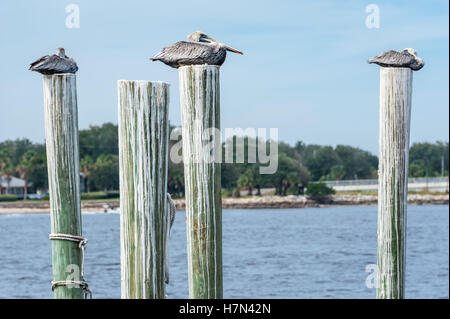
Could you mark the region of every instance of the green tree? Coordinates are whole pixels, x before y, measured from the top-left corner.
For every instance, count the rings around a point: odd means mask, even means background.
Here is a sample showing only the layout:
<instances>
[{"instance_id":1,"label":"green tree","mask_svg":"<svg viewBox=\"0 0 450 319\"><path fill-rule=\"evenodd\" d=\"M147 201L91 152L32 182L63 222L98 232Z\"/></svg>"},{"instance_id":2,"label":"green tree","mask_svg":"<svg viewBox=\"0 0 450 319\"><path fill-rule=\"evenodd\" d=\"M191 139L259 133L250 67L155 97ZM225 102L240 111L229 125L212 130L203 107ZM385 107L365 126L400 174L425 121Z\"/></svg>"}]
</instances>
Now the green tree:
<instances>
[{"instance_id":1,"label":"green tree","mask_svg":"<svg viewBox=\"0 0 450 319\"><path fill-rule=\"evenodd\" d=\"M278 169L270 178L272 185L276 190L276 195L287 195L287 189L291 186L299 185L305 183L301 177L305 175L304 170L299 162L295 159L290 157L284 153L278 153Z\"/></svg>"},{"instance_id":2,"label":"green tree","mask_svg":"<svg viewBox=\"0 0 450 319\"><path fill-rule=\"evenodd\" d=\"M24 199L27 199L28 191L29 177L29 173L32 166L32 163L33 159L36 155L34 151L30 150L28 150L22 157L22 159L18 166L17 165L16 170L19 174L20 178L24 180Z\"/></svg>"},{"instance_id":3,"label":"green tree","mask_svg":"<svg viewBox=\"0 0 450 319\"><path fill-rule=\"evenodd\" d=\"M245 188L243 189L248 188L248 176L244 174L243 174L239 176L237 183L237 187L241 188L239 189Z\"/></svg>"},{"instance_id":4,"label":"green tree","mask_svg":"<svg viewBox=\"0 0 450 319\"><path fill-rule=\"evenodd\" d=\"M11 140L5 141L1 143L0 148L4 150L7 153L8 157L8 162L15 166L18 165L26 151L31 149L33 145L34 144L27 139L18 139L13 141Z\"/></svg>"},{"instance_id":5,"label":"green tree","mask_svg":"<svg viewBox=\"0 0 450 319\"><path fill-rule=\"evenodd\" d=\"M256 188L256 194L257 196L261 196L261 187L267 183L265 176L267 175L263 174L260 174L259 169L260 165L259 164L255 164L248 168L248 170L251 170L251 174L253 178L253 182L254 186L252 187Z\"/></svg>"},{"instance_id":6,"label":"green tree","mask_svg":"<svg viewBox=\"0 0 450 319\"><path fill-rule=\"evenodd\" d=\"M237 181L240 175L240 167L244 165L241 164L223 163L222 163L221 167L222 187L231 190L235 187L237 186Z\"/></svg>"},{"instance_id":7,"label":"green tree","mask_svg":"<svg viewBox=\"0 0 450 319\"><path fill-rule=\"evenodd\" d=\"M106 191L111 190L119 190L119 161L117 155L109 154L101 154L97 159L91 173L89 180L90 190L102 190Z\"/></svg>"},{"instance_id":8,"label":"green tree","mask_svg":"<svg viewBox=\"0 0 450 319\"><path fill-rule=\"evenodd\" d=\"M330 172L326 177L327 180L342 180L347 176L346 174L346 170L344 165L338 164L340 165L333 165L335 166L331 167Z\"/></svg>"},{"instance_id":9,"label":"green tree","mask_svg":"<svg viewBox=\"0 0 450 319\"><path fill-rule=\"evenodd\" d=\"M301 157L303 163L311 173L311 179L314 181L330 179L351 179L358 178L362 179L375 178L377 169L378 161L377 157L361 149L343 145L338 145L334 150L331 146L311 145L307 145L300 141L295 145L295 149Z\"/></svg>"},{"instance_id":10,"label":"green tree","mask_svg":"<svg viewBox=\"0 0 450 319\"><path fill-rule=\"evenodd\" d=\"M173 166L169 169L168 180L167 189L168 187L168 192L174 197L184 197L185 192L184 187L184 170L182 165L178 166L177 164L177 166Z\"/></svg>"},{"instance_id":11,"label":"green tree","mask_svg":"<svg viewBox=\"0 0 450 319\"><path fill-rule=\"evenodd\" d=\"M88 181L89 177L94 166L94 163L92 159L89 155L85 155L80 161L80 168L81 174L83 178L85 191L89 192L90 190L89 184Z\"/></svg>"},{"instance_id":12,"label":"green tree","mask_svg":"<svg viewBox=\"0 0 450 319\"><path fill-rule=\"evenodd\" d=\"M302 164L301 158L296 149L285 143L280 142L277 146L278 148L278 166L277 171L273 174L260 174L260 167L268 165L259 163L257 159L253 159L256 163L250 162L249 164L247 153L244 157L244 163L236 163L236 150L233 150L233 164L222 164L222 179L227 182L221 185L230 189L234 189L233 194L237 193L236 189L244 188L249 190L249 194L253 194L253 189L257 189L257 195L261 195L261 187L275 187L277 195L286 195L288 190L292 193L298 194L302 192L304 186L309 181L309 172ZM258 145L257 140L246 137L243 141L244 150L248 150L248 146L250 141ZM267 142L266 145L268 151L269 142ZM236 141L236 136L232 138Z\"/></svg>"},{"instance_id":13,"label":"green tree","mask_svg":"<svg viewBox=\"0 0 450 319\"><path fill-rule=\"evenodd\" d=\"M316 181L322 178L330 173L332 167L339 164L339 159L337 155L331 146L308 145L306 148L304 162L311 174L312 180Z\"/></svg>"},{"instance_id":14,"label":"green tree","mask_svg":"<svg viewBox=\"0 0 450 319\"><path fill-rule=\"evenodd\" d=\"M425 176L426 172L424 163L422 162L424 161L416 160L409 165L409 176L412 177L421 177Z\"/></svg>"},{"instance_id":15,"label":"green tree","mask_svg":"<svg viewBox=\"0 0 450 319\"><path fill-rule=\"evenodd\" d=\"M321 202L325 202L329 200L330 195L334 194L335 192L333 188L328 187L325 183L321 182L319 183L310 183L307 188L306 192L305 192L308 197L316 201Z\"/></svg>"},{"instance_id":16,"label":"green tree","mask_svg":"<svg viewBox=\"0 0 450 319\"><path fill-rule=\"evenodd\" d=\"M338 145L335 149L336 154L343 169L344 173L341 179L352 179L356 178L361 179L366 179L375 178L378 165L378 158L366 151L354 147L343 145Z\"/></svg>"},{"instance_id":17,"label":"green tree","mask_svg":"<svg viewBox=\"0 0 450 319\"><path fill-rule=\"evenodd\" d=\"M3 169L3 173L6 181L7 183L7 194L11 193L10 192L10 183L15 172L15 168L11 162L7 162Z\"/></svg>"},{"instance_id":18,"label":"green tree","mask_svg":"<svg viewBox=\"0 0 450 319\"><path fill-rule=\"evenodd\" d=\"M94 161L101 155L109 154L118 155L118 126L112 123L105 123L101 126L90 126L89 129L81 130L79 132L79 139L80 159L87 155L91 157Z\"/></svg>"},{"instance_id":19,"label":"green tree","mask_svg":"<svg viewBox=\"0 0 450 319\"><path fill-rule=\"evenodd\" d=\"M257 174L255 169L252 168L254 167L248 167L244 173L247 177L247 183L248 195L253 195L253 190L255 186L256 182L256 176Z\"/></svg>"},{"instance_id":20,"label":"green tree","mask_svg":"<svg viewBox=\"0 0 450 319\"><path fill-rule=\"evenodd\" d=\"M9 153L7 149L1 149L0 152L0 194L2 194L3 189L2 184L1 182L5 167L9 162Z\"/></svg>"},{"instance_id":21,"label":"green tree","mask_svg":"<svg viewBox=\"0 0 450 319\"><path fill-rule=\"evenodd\" d=\"M43 153L37 154L31 159L31 163L30 169L28 173L29 177L29 181L31 182L31 186L36 193L39 190L44 190L48 188L48 178L47 163L46 154L44 151Z\"/></svg>"},{"instance_id":22,"label":"green tree","mask_svg":"<svg viewBox=\"0 0 450 319\"><path fill-rule=\"evenodd\" d=\"M427 171L429 176L440 176L442 173L442 159L444 166L444 175L448 175L449 165L449 142L439 142L433 143L416 143L411 146L409 153L410 162L409 175L415 177L421 177L425 176Z\"/></svg>"},{"instance_id":23,"label":"green tree","mask_svg":"<svg viewBox=\"0 0 450 319\"><path fill-rule=\"evenodd\" d=\"M264 164L248 162L248 146L250 142L258 142L253 138L245 137L241 143L245 151L245 158L244 163L236 163L236 149L233 150L233 163L222 163L221 167L222 179L222 187L236 194L240 177L240 187L250 189L250 193L256 188L256 194L260 194L260 189L266 187L275 187L277 194L281 195L302 193L304 187L310 179L314 181L330 179L358 179L376 178L378 162L377 157L361 149L343 145L339 145L335 147L307 144L301 141L297 142L294 147L282 142L278 143L279 156L277 173L271 175L259 174L259 168ZM87 189L91 190L118 189L118 134L117 125L106 123L100 126L92 126L85 130L80 130L80 167ZM4 169L7 164L13 167L12 174L10 169L9 179L15 174L20 176L19 168L24 156L29 150L36 154L30 161L31 165L28 170L28 178L32 189L36 190L48 188L46 154L45 144L33 143L27 139L0 141L0 174L6 182ZM449 142L437 142L435 143L417 143L412 145L410 149L410 158L409 173L411 177L424 177L428 171L428 176L440 176L442 159L444 163L444 174L448 176L449 164ZM172 163L169 159L168 170L168 191L177 196L184 196L184 170L183 163ZM169 140L169 149L180 141L181 137L176 141ZM235 146L237 138L232 137ZM225 154L225 144L223 144L223 154ZM171 126L170 131L176 128ZM242 187L243 183L247 186Z\"/></svg>"}]
</instances>

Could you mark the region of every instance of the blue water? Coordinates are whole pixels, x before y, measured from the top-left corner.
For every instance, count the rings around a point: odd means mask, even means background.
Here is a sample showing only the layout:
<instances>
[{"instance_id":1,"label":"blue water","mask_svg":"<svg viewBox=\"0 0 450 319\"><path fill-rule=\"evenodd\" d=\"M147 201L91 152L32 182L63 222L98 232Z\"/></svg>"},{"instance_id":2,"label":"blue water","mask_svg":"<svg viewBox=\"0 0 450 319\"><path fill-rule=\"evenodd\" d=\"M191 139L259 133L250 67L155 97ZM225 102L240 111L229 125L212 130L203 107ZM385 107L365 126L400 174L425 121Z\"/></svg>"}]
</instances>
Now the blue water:
<instances>
[{"instance_id":1,"label":"blue water","mask_svg":"<svg viewBox=\"0 0 450 319\"><path fill-rule=\"evenodd\" d=\"M367 265L376 263L376 221L377 207L343 207L265 210L223 210L223 236L224 298L375 298L375 289L366 287ZM8 214L0 216L0 298L51 298L51 248L48 236L50 229L49 214ZM449 206L408 206L406 298L449 298ZM89 239L86 252L85 276L93 293L94 298L120 298L120 269L119 214L83 214L84 235ZM171 282L167 289L168 298L188 298L185 214L180 210L176 218L170 243L170 260Z\"/></svg>"}]
</instances>

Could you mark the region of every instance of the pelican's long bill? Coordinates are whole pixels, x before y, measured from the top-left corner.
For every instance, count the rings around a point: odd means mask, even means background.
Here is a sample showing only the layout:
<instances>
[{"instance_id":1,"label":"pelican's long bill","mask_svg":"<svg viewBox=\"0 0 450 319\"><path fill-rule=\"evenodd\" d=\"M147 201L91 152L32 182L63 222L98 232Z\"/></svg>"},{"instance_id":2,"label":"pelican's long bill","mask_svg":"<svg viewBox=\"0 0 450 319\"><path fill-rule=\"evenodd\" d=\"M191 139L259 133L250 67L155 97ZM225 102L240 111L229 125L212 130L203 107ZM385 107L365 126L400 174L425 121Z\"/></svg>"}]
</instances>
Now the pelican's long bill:
<instances>
[{"instance_id":1,"label":"pelican's long bill","mask_svg":"<svg viewBox=\"0 0 450 319\"><path fill-rule=\"evenodd\" d=\"M237 50L230 47L226 45L223 46L225 47L227 51L235 52L236 53L243 55L243 52Z\"/></svg>"}]
</instances>

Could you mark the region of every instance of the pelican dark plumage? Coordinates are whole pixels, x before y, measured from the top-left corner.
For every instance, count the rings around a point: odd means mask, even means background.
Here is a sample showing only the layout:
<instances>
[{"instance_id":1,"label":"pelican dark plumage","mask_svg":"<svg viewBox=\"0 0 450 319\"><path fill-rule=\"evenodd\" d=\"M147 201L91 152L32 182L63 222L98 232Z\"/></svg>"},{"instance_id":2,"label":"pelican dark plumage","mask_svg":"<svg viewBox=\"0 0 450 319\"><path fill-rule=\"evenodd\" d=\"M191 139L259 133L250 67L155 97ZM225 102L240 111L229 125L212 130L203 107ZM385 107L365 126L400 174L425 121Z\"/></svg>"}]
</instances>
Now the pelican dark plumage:
<instances>
[{"instance_id":1,"label":"pelican dark plumage","mask_svg":"<svg viewBox=\"0 0 450 319\"><path fill-rule=\"evenodd\" d=\"M399 52L392 50L390 50L380 54L373 58L368 60L368 63L374 63L379 65L383 67L401 67L410 68L415 71L420 70L424 65L424 61L418 57L416 51L410 48L407 48Z\"/></svg>"},{"instance_id":2,"label":"pelican dark plumage","mask_svg":"<svg viewBox=\"0 0 450 319\"><path fill-rule=\"evenodd\" d=\"M212 38L203 32L199 31L196 31L188 35L187 41L180 41L173 44L162 49L162 51L154 55L151 59L153 61L160 61L174 68L186 65L201 65L205 64L210 65L221 65L224 63L226 56L226 52L229 51L240 54L244 54L242 52L234 49Z\"/></svg>"},{"instance_id":3,"label":"pelican dark plumage","mask_svg":"<svg viewBox=\"0 0 450 319\"><path fill-rule=\"evenodd\" d=\"M72 73L76 73L78 69L76 62L71 58L65 55L65 51L64 48L58 48L57 53L53 55L47 55L40 58L34 62L30 64L29 70L39 72L39 73L48 75L51 74Z\"/></svg>"}]
</instances>

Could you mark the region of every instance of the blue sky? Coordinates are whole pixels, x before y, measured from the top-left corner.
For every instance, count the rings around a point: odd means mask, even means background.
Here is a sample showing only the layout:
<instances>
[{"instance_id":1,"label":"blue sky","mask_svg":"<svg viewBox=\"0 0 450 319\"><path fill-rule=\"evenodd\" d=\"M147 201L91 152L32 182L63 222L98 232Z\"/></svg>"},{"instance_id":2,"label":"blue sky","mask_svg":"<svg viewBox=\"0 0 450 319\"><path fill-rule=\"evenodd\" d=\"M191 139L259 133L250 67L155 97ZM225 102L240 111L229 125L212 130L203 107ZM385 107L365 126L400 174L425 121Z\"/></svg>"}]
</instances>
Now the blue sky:
<instances>
[{"instance_id":1,"label":"blue sky","mask_svg":"<svg viewBox=\"0 0 450 319\"><path fill-rule=\"evenodd\" d=\"M25 137L37 142L44 142L44 118L41 76L27 70L29 63L61 46L66 47L66 53L77 61L80 69L77 74L80 129L106 122L117 123L117 79L168 81L171 86L170 121L179 126L180 118L177 71L157 62L151 62L147 59L168 44L184 39L192 31L201 30L243 52L244 56L229 54L221 70L221 89L222 127L279 128L279 139L292 144L298 140L308 143L333 145L346 144L366 149L376 154L378 146L378 117L379 71L377 66L366 64L367 59L387 49L415 48L426 64L422 70L414 73L411 131L411 142L448 140L449 124L449 34L448 0L408 1L351 1L224 1L217 5L210 1L121 1L1 0L0 8L0 140ZM380 7L380 29L368 29L365 24L366 6L374 2ZM80 9L80 29L66 29L66 5L76 3Z\"/></svg>"}]
</instances>

